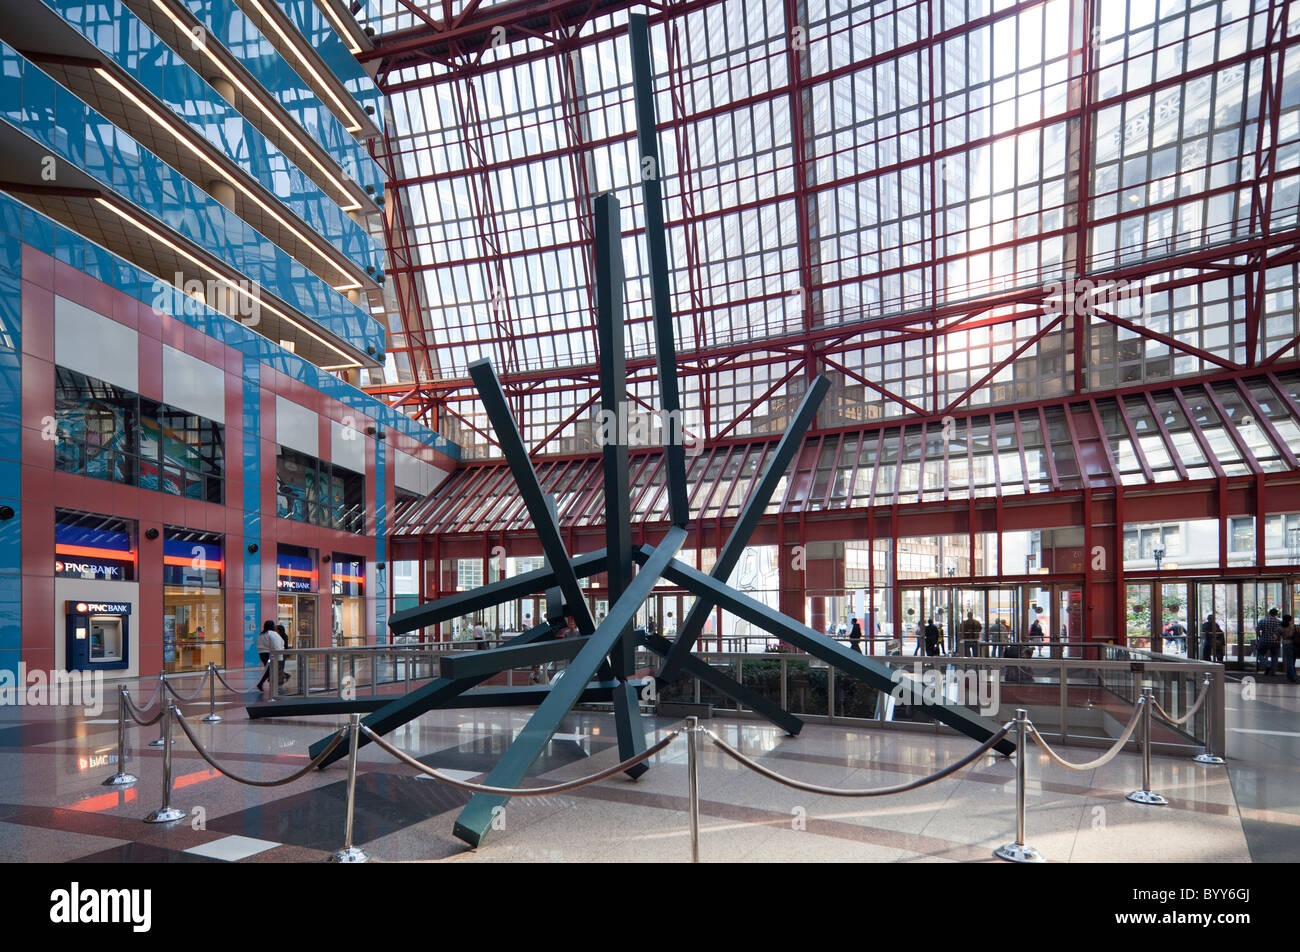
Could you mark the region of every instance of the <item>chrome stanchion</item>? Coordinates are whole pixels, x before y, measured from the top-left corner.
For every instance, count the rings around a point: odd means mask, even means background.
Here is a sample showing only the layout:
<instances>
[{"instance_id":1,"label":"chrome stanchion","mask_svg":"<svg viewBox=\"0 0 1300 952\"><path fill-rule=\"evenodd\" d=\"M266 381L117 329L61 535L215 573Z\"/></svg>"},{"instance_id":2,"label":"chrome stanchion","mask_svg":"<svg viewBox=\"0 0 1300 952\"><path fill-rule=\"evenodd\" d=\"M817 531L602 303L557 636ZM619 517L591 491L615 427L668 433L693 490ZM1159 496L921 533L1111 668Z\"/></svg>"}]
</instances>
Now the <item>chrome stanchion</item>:
<instances>
[{"instance_id":1,"label":"chrome stanchion","mask_svg":"<svg viewBox=\"0 0 1300 952\"><path fill-rule=\"evenodd\" d=\"M1148 686L1144 686L1139 702L1143 707L1141 719L1143 766L1142 788L1127 794L1125 799L1146 805L1167 805L1168 801L1162 796L1151 791L1150 774L1151 717L1153 696L1152 689Z\"/></svg>"},{"instance_id":2,"label":"chrome stanchion","mask_svg":"<svg viewBox=\"0 0 1300 952\"><path fill-rule=\"evenodd\" d=\"M352 843L358 742L361 716L358 712L349 715L349 761L346 810L345 843L342 849L330 855L327 861L333 863L365 863L369 857Z\"/></svg>"},{"instance_id":3,"label":"chrome stanchion","mask_svg":"<svg viewBox=\"0 0 1300 952\"><path fill-rule=\"evenodd\" d=\"M691 842L691 863L699 863L699 799L697 754L698 718L690 715L686 720L688 775L689 814Z\"/></svg>"},{"instance_id":4,"label":"chrome stanchion","mask_svg":"<svg viewBox=\"0 0 1300 952\"><path fill-rule=\"evenodd\" d=\"M1226 762L1224 758L1213 754L1211 750L1212 739L1214 735L1213 700L1209 695L1212 679L1208 671L1204 676L1203 689L1206 693L1206 710L1205 729L1206 733L1205 750L1193 758L1195 762L1206 765L1224 765Z\"/></svg>"},{"instance_id":5,"label":"chrome stanchion","mask_svg":"<svg viewBox=\"0 0 1300 952\"><path fill-rule=\"evenodd\" d=\"M144 821L150 823L164 823L173 822L187 816L187 811L170 806L170 798L172 790L172 745L171 730L173 713L176 709L174 705L168 703L162 711L163 765L163 801L160 809L149 814Z\"/></svg>"},{"instance_id":6,"label":"chrome stanchion","mask_svg":"<svg viewBox=\"0 0 1300 952\"><path fill-rule=\"evenodd\" d=\"M1026 808L1026 783L1028 728L1028 717L1026 709L1017 709L1015 719L1017 738L1016 767L1016 838L1013 843L1005 844L993 852L996 857L1014 862L1027 863L1046 863L1045 858L1034 848L1025 844Z\"/></svg>"},{"instance_id":7,"label":"chrome stanchion","mask_svg":"<svg viewBox=\"0 0 1300 952\"><path fill-rule=\"evenodd\" d=\"M160 671L158 677L159 682L157 692L160 698L160 702L166 707L170 705L167 689L165 675L165 671ZM151 748L162 748L165 743L164 736L160 732L160 736L148 742L147 746Z\"/></svg>"},{"instance_id":8,"label":"chrome stanchion","mask_svg":"<svg viewBox=\"0 0 1300 952\"><path fill-rule=\"evenodd\" d=\"M268 664L270 668L270 692L268 700L273 702L277 700L277 693L279 688L280 668L280 656L274 652L271 652Z\"/></svg>"},{"instance_id":9,"label":"chrome stanchion","mask_svg":"<svg viewBox=\"0 0 1300 952\"><path fill-rule=\"evenodd\" d=\"M216 682L215 669L215 662L208 662L208 670L210 694L209 703L209 713L201 719L205 722L214 723L223 720L215 711L215 686Z\"/></svg>"},{"instance_id":10,"label":"chrome stanchion","mask_svg":"<svg viewBox=\"0 0 1300 952\"><path fill-rule=\"evenodd\" d=\"M127 706L127 689L125 685L119 685L118 750L117 772L102 782L103 785L112 786L128 785L137 782L138 778L125 772L126 760L126 728Z\"/></svg>"}]
</instances>

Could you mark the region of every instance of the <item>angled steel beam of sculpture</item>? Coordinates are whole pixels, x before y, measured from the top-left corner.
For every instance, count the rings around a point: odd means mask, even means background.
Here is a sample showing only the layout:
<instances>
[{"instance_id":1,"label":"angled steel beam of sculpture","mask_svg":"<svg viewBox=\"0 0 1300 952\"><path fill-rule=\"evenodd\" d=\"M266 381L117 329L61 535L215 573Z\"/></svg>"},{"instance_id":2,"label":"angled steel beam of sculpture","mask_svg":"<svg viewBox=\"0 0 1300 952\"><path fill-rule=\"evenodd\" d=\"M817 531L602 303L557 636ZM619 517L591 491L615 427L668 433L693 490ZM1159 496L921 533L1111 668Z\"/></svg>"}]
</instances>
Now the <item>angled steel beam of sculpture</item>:
<instances>
[{"instance_id":1,"label":"angled steel beam of sculpture","mask_svg":"<svg viewBox=\"0 0 1300 952\"><path fill-rule=\"evenodd\" d=\"M665 233L661 182L662 168L659 155L648 31L645 15L632 14L627 18L633 70L633 86L641 162L641 174L652 313L655 331L660 406L664 416L664 446L670 520L675 526L685 526L690 520L685 461L685 445L675 351L675 331L671 304L670 271Z\"/></svg>"},{"instance_id":2,"label":"angled steel beam of sculpture","mask_svg":"<svg viewBox=\"0 0 1300 952\"><path fill-rule=\"evenodd\" d=\"M509 601L526 597L555 585L556 576L553 570L547 567L497 581L466 592L450 594L435 601L395 612L389 619L389 629L396 634L403 634L466 615ZM606 554L604 549L574 557L569 564L579 578L591 577L605 570Z\"/></svg>"},{"instance_id":3,"label":"angled steel beam of sculpture","mask_svg":"<svg viewBox=\"0 0 1300 952\"><path fill-rule=\"evenodd\" d=\"M559 681L553 684L550 691L486 779L488 786L517 787L575 703L605 657L613 650L629 620L633 619L667 565L687 538L687 530L674 526L648 555L643 566L620 598L612 604L606 617ZM455 836L476 847L491 827L495 808L505 803L506 797L475 794L461 812L453 831Z\"/></svg>"},{"instance_id":4,"label":"angled steel beam of sculpture","mask_svg":"<svg viewBox=\"0 0 1300 952\"><path fill-rule=\"evenodd\" d=\"M688 654L683 657L680 667L684 674L691 676L763 717L792 736L798 736L804 722L764 696L716 669L695 655ZM649 649L662 657L667 655L673 643L661 635L647 635L643 632L638 632L641 642Z\"/></svg>"},{"instance_id":5,"label":"angled steel beam of sculpture","mask_svg":"<svg viewBox=\"0 0 1300 952\"><path fill-rule=\"evenodd\" d=\"M720 582L726 583L742 555L757 524L764 513L773 493L802 444L805 433L816 417L817 411L829 387L829 380L823 375L818 375L811 384L790 424L786 430L766 470L750 495L714 565L710 575ZM706 598L696 598L657 676L666 682L675 679L684 658L690 654L703 627L715 605Z\"/></svg>"},{"instance_id":6,"label":"angled steel beam of sculpture","mask_svg":"<svg viewBox=\"0 0 1300 952\"><path fill-rule=\"evenodd\" d=\"M489 360L483 359L471 363L468 368L519 492L524 501L540 541L550 569L554 574L566 605L582 634L589 635L595 630L595 625L559 530L553 509L549 506L516 424L510 412L498 379Z\"/></svg>"},{"instance_id":7,"label":"angled steel beam of sculpture","mask_svg":"<svg viewBox=\"0 0 1300 952\"><path fill-rule=\"evenodd\" d=\"M715 578L673 559L662 572L664 577L701 598L709 598L727 610L854 677L867 682L878 690L911 694L911 702L922 708L927 715L981 742L996 734L996 726L964 707L942 703L935 704L915 699L922 692L915 690L910 680L903 680L902 672L867 657L805 626L759 602L732 589ZM1016 749L1012 741L1005 739L995 747L999 752L1009 755ZM653 550L642 546L635 555L638 560L647 559Z\"/></svg>"},{"instance_id":8,"label":"angled steel beam of sculpture","mask_svg":"<svg viewBox=\"0 0 1300 952\"><path fill-rule=\"evenodd\" d=\"M466 678L439 678L392 700L363 719L362 723L378 734L384 734L432 709L438 708L448 699L469 690L488 678L490 673ZM530 644L551 638L555 632L554 626L544 623L524 632L507 642L507 646ZM321 765L322 769L331 763L348 755L346 745L339 745ZM309 749L313 758L319 755L333 738L332 734L314 743ZM360 744L369 743L363 734L359 739Z\"/></svg>"},{"instance_id":9,"label":"angled steel beam of sculpture","mask_svg":"<svg viewBox=\"0 0 1300 952\"><path fill-rule=\"evenodd\" d=\"M622 439L625 427L619 425L627 414L626 369L623 298L624 264L622 255L620 205L614 194L606 193L595 198L595 281L602 417L602 443L607 563L606 571L609 603L616 602L632 579L629 470L629 449ZM639 698L627 687L616 690L613 697L616 733L621 761L632 758L645 749L645 731L641 721ZM613 672L618 681L626 681L635 665L634 619L629 617L610 657ZM625 772L634 779L646 772L649 766L641 762Z\"/></svg>"},{"instance_id":10,"label":"angled steel beam of sculpture","mask_svg":"<svg viewBox=\"0 0 1300 952\"><path fill-rule=\"evenodd\" d=\"M524 667L560 660L569 660L576 656L587 641L586 636L524 645L515 645L486 650L479 650L442 656L440 660L440 673L442 677L454 679L483 675L488 676L509 669Z\"/></svg>"}]
</instances>

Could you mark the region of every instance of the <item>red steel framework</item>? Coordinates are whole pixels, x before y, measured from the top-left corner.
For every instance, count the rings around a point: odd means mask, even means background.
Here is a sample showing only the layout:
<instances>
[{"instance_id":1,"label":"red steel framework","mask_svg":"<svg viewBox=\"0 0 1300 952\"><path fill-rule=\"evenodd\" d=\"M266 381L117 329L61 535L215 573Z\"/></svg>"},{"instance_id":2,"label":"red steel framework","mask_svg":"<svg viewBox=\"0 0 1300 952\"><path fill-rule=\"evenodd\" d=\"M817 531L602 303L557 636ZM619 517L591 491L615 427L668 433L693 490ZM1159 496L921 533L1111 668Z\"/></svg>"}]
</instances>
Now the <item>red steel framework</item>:
<instances>
[{"instance_id":1,"label":"red steel framework","mask_svg":"<svg viewBox=\"0 0 1300 952\"><path fill-rule=\"evenodd\" d=\"M620 35L616 14L644 5L665 46L668 75L660 77L660 139L676 157L677 212L667 223L681 232L675 301L686 303L693 339L678 342L683 387L700 401L706 466L715 465L720 479L752 471L770 439L743 429L799 378L828 371L884 400L891 418L855 428L826 417L813 429L766 536L787 546L819 538L891 538L910 532L944 531L964 518L963 532L1023 524L1083 526L1086 548L1122 546L1126 497L1143 496L1143 516L1177 515L1179 501L1158 479L1147 454L1136 452L1137 473L1121 474L1100 413L1112 405L1134 447L1140 438L1125 395L1141 396L1181 480L1190 477L1151 394L1167 391L1190 422L1187 389L1202 388L1222 421L1231 418L1212 385L1227 379L1262 419L1268 419L1242 378L1263 372L1293 414L1296 404L1274 374L1296 369L1300 330L1283 343L1262 338L1271 271L1300 268L1300 226L1278 224L1277 193L1294 186L1300 167L1279 165L1286 62L1299 40L1285 0L1267 1L1264 43L1116 92L1103 92L1099 0L1070 0L1068 104L1055 114L955 142L941 133L948 115L935 81L949 42L1043 5L1042 0L1025 0L954 26L934 23L935 3L924 4L924 35L890 49L813 71L807 42L786 46L787 79L744 99L696 107L686 17L718 5L720 0L670 0L649 4L610 0L442 4L396 0L418 23L377 37L361 60L378 62L377 83L389 95L424 90L454 97L468 170L413 171L389 122L380 148L397 199L385 224L405 343L416 380L368 387L368 391L423 420L454 420L491 443L469 410L475 399L471 381L438 361L439 334L425 323L421 282L445 267L418 239L403 194L463 177L470 185L478 255L455 263L480 269L487 288L502 288L509 262L530 252L505 240L510 230L489 173L508 172L547 158L564 159L571 179L576 237L555 247L578 249L590 282L591 154L633 140L635 132L592 136L578 58L583 50ZM1113 286L1142 286L1144 294L1176 293L1227 280L1245 299L1232 313L1244 346L1211 349L1102 301L1080 316L1035 272L997 275L959 301L942 294L946 270L964 257L941 244L941 167L1009 135L1042 132L1064 123L1070 134L1061 221L1036 235L1064 242L1065 275ZM1247 117L1259 116L1240 177L1251 178L1248 217L1224 229L1171 236L1160 254L1145 233L1138 248L1095 249L1093 234L1132 219L1120 193L1097 184L1095 138L1100 116L1138 95L1158 96L1239 67L1246 72ZM1004 493L994 452L995 491L991 497L927 502L873 489L864 508L808 505L805 497L824 446L833 447L835 469L853 431L861 458L870 431L880 453L890 432L901 462L912 432L922 445L949 420L1006 414L1013 415L1024 494ZM818 208L849 186L921 169L930 234L922 240L925 286L885 308L827 314L822 298L863 278L841 267L824 271L817 244ZM814 88L914 54L928 62L921 123L928 154L817 178L819 156L809 116ZM718 309L766 308L791 292L767 288L714 305L703 228L724 216L788 202L796 209L798 319L744 338L709 332ZM555 442L597 399L596 365L527 366L509 346L523 331L504 299L481 340L519 414L526 398L554 396L565 413L532 448L547 459L547 488L565 497L564 523L574 545L598 523L593 457L563 455ZM505 484L499 464L467 464L432 498L398 512L395 557L445 558L518 542L526 534L517 500L507 493L488 503ZM780 100L788 103L793 157L789 192L723 207L710 199L695 160L700 126L743 107ZM494 71L549 61L563 105L564 141L542 154L499 157L492 151L474 80ZM1274 430L1279 466L1266 473L1230 424L1225 429L1249 472L1229 475L1199 425L1190 430L1211 472L1193 485L1191 509L1223 519L1240 509L1260 515L1258 566L1263 568L1263 514L1300 508L1294 451ZM1193 358L1195 371L1102 393L1089 393L1089 347L1103 326L1172 357ZM1053 333L1070 341L1059 394L1012 404L988 401L988 386ZM938 367L954 336L1029 320L1037 327L973 373L956 397L941 392ZM1046 453L1050 489L1030 493L1021 421L1036 419L1045 432L1047 410L1063 413L1075 462L1100 467L1069 485ZM898 347L920 348L932 376L923 396L854 368L872 365L863 355ZM1113 624L1123 613L1123 568L1084 561L1079 573L1088 606ZM748 405L727 416L714 411L711 382L719 371L782 366L755 388ZM1201 198L1235 197L1239 167L1215 155ZM661 456L646 452L633 461L633 486L654 497ZM776 0L786 33L807 39L804 0ZM1184 195L1158 196L1154 176L1143 203L1148 216L1177 212ZM634 355L627 360L630 393L641 385L653 384L654 358ZM727 510L739 504L733 484L723 505L703 520L723 539ZM1017 249L1022 234L980 250ZM647 516L653 534L653 498L636 500ZM901 265L872 273L903 276ZM629 220L624 237L640 237Z\"/></svg>"}]
</instances>

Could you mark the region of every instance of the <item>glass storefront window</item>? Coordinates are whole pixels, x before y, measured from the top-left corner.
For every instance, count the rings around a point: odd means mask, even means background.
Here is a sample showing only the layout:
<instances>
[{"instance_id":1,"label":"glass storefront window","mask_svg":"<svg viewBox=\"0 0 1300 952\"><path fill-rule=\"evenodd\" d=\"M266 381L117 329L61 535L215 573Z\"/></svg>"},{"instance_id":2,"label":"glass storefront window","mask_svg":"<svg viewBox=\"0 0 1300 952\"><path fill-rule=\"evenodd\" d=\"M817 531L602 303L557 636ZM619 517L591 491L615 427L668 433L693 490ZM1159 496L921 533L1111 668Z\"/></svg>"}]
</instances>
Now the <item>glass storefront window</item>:
<instances>
[{"instance_id":1,"label":"glass storefront window","mask_svg":"<svg viewBox=\"0 0 1300 952\"><path fill-rule=\"evenodd\" d=\"M365 562L361 557L335 553L333 557L331 576L332 615L331 624L334 646L351 646L364 644L366 639L364 607Z\"/></svg>"},{"instance_id":2,"label":"glass storefront window","mask_svg":"<svg viewBox=\"0 0 1300 952\"><path fill-rule=\"evenodd\" d=\"M166 673L201 670L210 662L225 666L224 591L224 544L221 536L177 527L164 527L164 573L163 664Z\"/></svg>"}]
</instances>

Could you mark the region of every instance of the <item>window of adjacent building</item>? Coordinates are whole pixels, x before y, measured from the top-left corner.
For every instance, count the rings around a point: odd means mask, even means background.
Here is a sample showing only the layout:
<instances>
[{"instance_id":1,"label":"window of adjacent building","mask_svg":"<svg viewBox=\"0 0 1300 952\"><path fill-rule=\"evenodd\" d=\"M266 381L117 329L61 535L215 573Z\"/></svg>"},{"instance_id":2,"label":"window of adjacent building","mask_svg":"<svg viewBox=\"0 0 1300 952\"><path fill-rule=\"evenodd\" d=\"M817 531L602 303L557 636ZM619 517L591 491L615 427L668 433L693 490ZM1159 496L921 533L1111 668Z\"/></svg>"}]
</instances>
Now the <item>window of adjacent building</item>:
<instances>
[{"instance_id":1,"label":"window of adjacent building","mask_svg":"<svg viewBox=\"0 0 1300 952\"><path fill-rule=\"evenodd\" d=\"M281 446L277 459L277 515L283 518L355 533L364 531L364 476Z\"/></svg>"},{"instance_id":2,"label":"window of adjacent building","mask_svg":"<svg viewBox=\"0 0 1300 952\"><path fill-rule=\"evenodd\" d=\"M67 368L56 367L55 415L57 428L55 463L57 470L210 502L223 502L224 426Z\"/></svg>"},{"instance_id":3,"label":"window of adjacent building","mask_svg":"<svg viewBox=\"0 0 1300 952\"><path fill-rule=\"evenodd\" d=\"M167 525L164 529L163 577L164 585L163 642L163 665L166 672L202 670L211 662L224 667L225 651L224 607L224 542L220 535Z\"/></svg>"}]
</instances>

